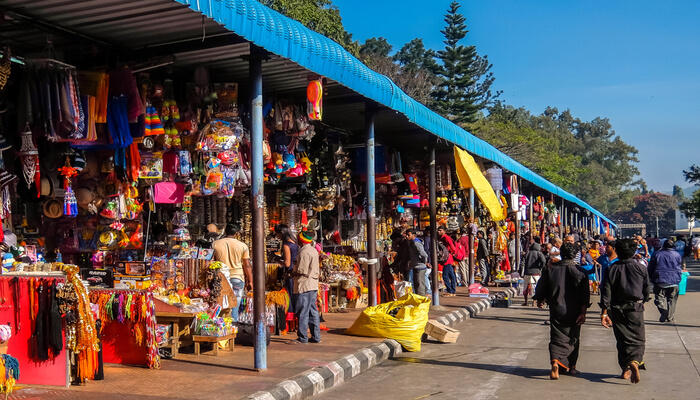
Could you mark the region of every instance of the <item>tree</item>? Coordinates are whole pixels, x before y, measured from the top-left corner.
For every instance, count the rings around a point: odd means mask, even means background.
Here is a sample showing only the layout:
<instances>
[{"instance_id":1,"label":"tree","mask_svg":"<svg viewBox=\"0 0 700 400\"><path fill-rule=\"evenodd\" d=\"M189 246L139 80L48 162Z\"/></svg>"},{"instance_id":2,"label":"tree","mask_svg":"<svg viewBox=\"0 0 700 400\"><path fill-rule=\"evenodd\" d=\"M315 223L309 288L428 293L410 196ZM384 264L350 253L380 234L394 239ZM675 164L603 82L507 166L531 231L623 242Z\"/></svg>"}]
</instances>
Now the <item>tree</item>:
<instances>
[{"instance_id":1,"label":"tree","mask_svg":"<svg viewBox=\"0 0 700 400\"><path fill-rule=\"evenodd\" d=\"M422 39L416 38L405 44L393 57L393 60L399 64L403 69L405 71L416 72L422 70L434 74L438 70L438 66L435 60L437 53L433 50L425 48Z\"/></svg>"},{"instance_id":2,"label":"tree","mask_svg":"<svg viewBox=\"0 0 700 400\"><path fill-rule=\"evenodd\" d=\"M700 166L694 164L690 166L688 170L683 170L683 173L685 177L686 181L696 184L700 184Z\"/></svg>"},{"instance_id":3,"label":"tree","mask_svg":"<svg viewBox=\"0 0 700 400\"><path fill-rule=\"evenodd\" d=\"M352 40L352 35L345 30L342 21L338 8L333 4L332 0L258 0L263 4L301 23L307 27L335 41L344 47L355 56L359 56L359 44Z\"/></svg>"},{"instance_id":4,"label":"tree","mask_svg":"<svg viewBox=\"0 0 700 400\"><path fill-rule=\"evenodd\" d=\"M437 56L441 63L435 72L440 81L432 94L432 108L447 118L458 124L466 124L476 122L479 112L492 103L501 94L491 92L491 87L495 79L491 70L492 66L486 56L482 57L478 54L475 46L466 46L459 44L466 36L468 32L465 17L459 13L460 6L457 1L453 1L444 19L446 26L441 32L444 37L445 48L437 52Z\"/></svg>"},{"instance_id":5,"label":"tree","mask_svg":"<svg viewBox=\"0 0 700 400\"><path fill-rule=\"evenodd\" d=\"M362 60L372 69L388 77L407 94L416 100L425 104L429 103L431 93L436 83L436 78L428 69L430 65L434 65L435 61L431 58L434 53L430 50L424 49L421 39L415 39L404 46L394 57L390 57L392 47L385 38L368 38L360 47L359 53Z\"/></svg>"},{"instance_id":6,"label":"tree","mask_svg":"<svg viewBox=\"0 0 700 400\"><path fill-rule=\"evenodd\" d=\"M637 180L636 155L637 150L617 137L607 119L597 118L591 121L583 121L573 116L568 110L562 112L550 106L540 115L533 115L528 110L505 105L498 101L488 109L488 115L481 118L471 126L472 132L542 176L587 202L602 212L608 214L630 210L635 206L634 199L645 185L643 181Z\"/></svg>"},{"instance_id":7,"label":"tree","mask_svg":"<svg viewBox=\"0 0 700 400\"><path fill-rule=\"evenodd\" d=\"M693 194L690 199L685 199L679 206L679 208L686 218L691 218L700 219L700 190L696 190ZM688 170L683 170L686 181L697 185L700 184L700 166L694 165L690 166Z\"/></svg>"}]
</instances>

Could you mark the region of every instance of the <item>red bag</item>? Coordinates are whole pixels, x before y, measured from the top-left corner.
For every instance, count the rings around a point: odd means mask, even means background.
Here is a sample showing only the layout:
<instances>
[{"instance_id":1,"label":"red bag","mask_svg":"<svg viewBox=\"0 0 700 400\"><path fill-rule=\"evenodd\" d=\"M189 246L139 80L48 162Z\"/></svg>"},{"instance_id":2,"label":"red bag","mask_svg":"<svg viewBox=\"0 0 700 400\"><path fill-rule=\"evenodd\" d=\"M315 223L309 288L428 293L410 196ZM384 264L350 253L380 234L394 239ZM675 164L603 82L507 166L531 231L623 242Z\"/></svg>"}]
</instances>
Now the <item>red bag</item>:
<instances>
[{"instance_id":1,"label":"red bag","mask_svg":"<svg viewBox=\"0 0 700 400\"><path fill-rule=\"evenodd\" d=\"M184 202L185 187L181 184L173 182L162 182L154 184L154 202L164 204L178 204Z\"/></svg>"}]
</instances>

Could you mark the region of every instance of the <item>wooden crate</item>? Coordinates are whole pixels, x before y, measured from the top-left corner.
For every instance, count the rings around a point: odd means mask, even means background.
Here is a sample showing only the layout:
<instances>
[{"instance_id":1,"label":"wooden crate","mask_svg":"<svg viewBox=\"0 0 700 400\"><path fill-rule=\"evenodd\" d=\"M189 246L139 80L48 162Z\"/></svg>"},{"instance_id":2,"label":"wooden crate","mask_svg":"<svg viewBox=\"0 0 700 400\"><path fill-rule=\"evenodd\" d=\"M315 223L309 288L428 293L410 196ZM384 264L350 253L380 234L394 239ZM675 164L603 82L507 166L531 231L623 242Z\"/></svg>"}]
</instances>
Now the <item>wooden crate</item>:
<instances>
[{"instance_id":1,"label":"wooden crate","mask_svg":"<svg viewBox=\"0 0 700 400\"><path fill-rule=\"evenodd\" d=\"M425 333L429 336L441 342L446 343L455 343L457 340L460 334L458 330L451 328L435 320L429 320L425 328Z\"/></svg>"}]
</instances>

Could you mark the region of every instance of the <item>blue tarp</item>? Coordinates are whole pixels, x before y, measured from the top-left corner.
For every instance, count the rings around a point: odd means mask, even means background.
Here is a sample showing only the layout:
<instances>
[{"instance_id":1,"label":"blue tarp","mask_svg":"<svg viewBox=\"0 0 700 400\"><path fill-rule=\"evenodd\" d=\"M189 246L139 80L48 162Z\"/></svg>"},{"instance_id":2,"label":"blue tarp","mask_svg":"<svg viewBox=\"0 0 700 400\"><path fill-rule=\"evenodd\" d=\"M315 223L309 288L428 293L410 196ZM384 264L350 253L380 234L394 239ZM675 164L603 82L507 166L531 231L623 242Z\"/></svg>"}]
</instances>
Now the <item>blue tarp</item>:
<instances>
[{"instance_id":1,"label":"blue tarp","mask_svg":"<svg viewBox=\"0 0 700 400\"><path fill-rule=\"evenodd\" d=\"M492 161L522 178L551 193L590 211L614 226L616 225L601 213L580 199L553 184L503 153L488 143L476 137L407 95L387 77L372 70L348 52L338 43L267 7L255 0L175 0L216 21L231 31L268 51L288 59L311 71L329 78L366 97L403 114L413 123L434 134L478 156Z\"/></svg>"}]
</instances>

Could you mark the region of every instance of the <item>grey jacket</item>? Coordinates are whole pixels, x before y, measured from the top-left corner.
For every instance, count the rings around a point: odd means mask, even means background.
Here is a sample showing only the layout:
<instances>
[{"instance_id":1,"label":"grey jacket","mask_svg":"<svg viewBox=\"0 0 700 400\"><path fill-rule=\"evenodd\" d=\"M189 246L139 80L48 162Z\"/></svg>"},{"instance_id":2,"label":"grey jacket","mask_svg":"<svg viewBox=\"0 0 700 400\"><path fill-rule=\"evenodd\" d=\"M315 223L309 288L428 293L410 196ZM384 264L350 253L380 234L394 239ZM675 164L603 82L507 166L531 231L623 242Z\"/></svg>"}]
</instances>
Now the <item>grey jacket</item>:
<instances>
[{"instance_id":1,"label":"grey jacket","mask_svg":"<svg viewBox=\"0 0 700 400\"><path fill-rule=\"evenodd\" d=\"M425 269L426 267L425 263L427 262L428 256L420 239L416 238L415 240L409 242L408 246L409 252L409 267L415 269Z\"/></svg>"}]
</instances>

